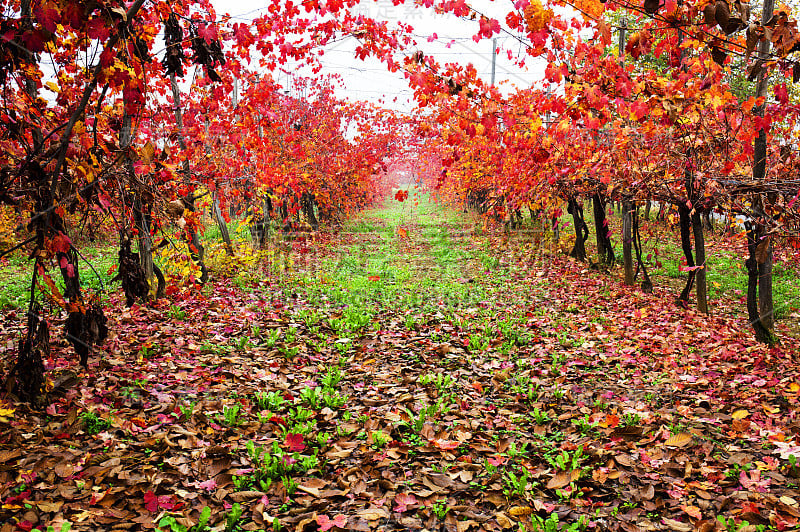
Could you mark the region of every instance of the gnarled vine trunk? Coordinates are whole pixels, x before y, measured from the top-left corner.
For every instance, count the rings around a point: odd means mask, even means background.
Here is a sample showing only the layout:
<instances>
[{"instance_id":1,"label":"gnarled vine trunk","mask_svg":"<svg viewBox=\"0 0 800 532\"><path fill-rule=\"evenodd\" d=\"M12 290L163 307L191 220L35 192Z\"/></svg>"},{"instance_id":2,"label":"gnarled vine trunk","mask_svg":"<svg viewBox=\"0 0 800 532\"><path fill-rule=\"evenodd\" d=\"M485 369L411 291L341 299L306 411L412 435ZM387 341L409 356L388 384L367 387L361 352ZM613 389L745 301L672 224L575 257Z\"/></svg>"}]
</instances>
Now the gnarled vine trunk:
<instances>
[{"instance_id":1,"label":"gnarled vine trunk","mask_svg":"<svg viewBox=\"0 0 800 532\"><path fill-rule=\"evenodd\" d=\"M605 199L602 194L598 192L592 198L593 211L595 222L595 229L597 241L599 263L609 266L613 266L615 262L615 256L613 246L611 242L608 224L605 211L606 207Z\"/></svg>"},{"instance_id":2,"label":"gnarled vine trunk","mask_svg":"<svg viewBox=\"0 0 800 532\"><path fill-rule=\"evenodd\" d=\"M589 230L584 218L582 205L574 197L570 197L568 201L568 205L567 209L568 213L572 215L576 239L572 249L570 252L570 256L585 263L587 259L585 247L585 243L588 238Z\"/></svg>"},{"instance_id":3,"label":"gnarled vine trunk","mask_svg":"<svg viewBox=\"0 0 800 532\"><path fill-rule=\"evenodd\" d=\"M770 243L768 239L763 238L763 225L749 221L745 223L748 248L748 257L745 262L748 275L747 308L749 324L753 327L756 339L760 342L771 345L774 341L772 333L765 323L759 308L759 266L765 261Z\"/></svg>"},{"instance_id":4,"label":"gnarled vine trunk","mask_svg":"<svg viewBox=\"0 0 800 532\"><path fill-rule=\"evenodd\" d=\"M632 250L632 213L635 208L634 202L626 195L622 201L623 236L623 253L624 275L624 281L626 285L631 286L634 284L634 272Z\"/></svg>"},{"instance_id":5,"label":"gnarled vine trunk","mask_svg":"<svg viewBox=\"0 0 800 532\"><path fill-rule=\"evenodd\" d=\"M678 205L681 237L681 246L687 266L689 269L687 281L685 286L678 298L677 302L683 306L687 306L690 293L694 284L696 274L695 263L691 241L691 220L690 211L684 202Z\"/></svg>"}]
</instances>

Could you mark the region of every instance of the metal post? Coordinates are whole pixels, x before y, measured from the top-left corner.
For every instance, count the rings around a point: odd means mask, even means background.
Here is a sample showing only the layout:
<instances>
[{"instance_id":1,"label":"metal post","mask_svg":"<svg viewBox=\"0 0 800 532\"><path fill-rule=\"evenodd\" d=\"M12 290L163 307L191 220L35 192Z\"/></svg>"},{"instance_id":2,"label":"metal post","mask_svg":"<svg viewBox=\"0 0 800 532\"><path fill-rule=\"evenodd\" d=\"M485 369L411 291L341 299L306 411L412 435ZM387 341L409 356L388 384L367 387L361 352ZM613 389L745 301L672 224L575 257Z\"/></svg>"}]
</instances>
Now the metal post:
<instances>
[{"instance_id":1,"label":"metal post","mask_svg":"<svg viewBox=\"0 0 800 532\"><path fill-rule=\"evenodd\" d=\"M491 84L493 87L495 83L496 65L496 55L497 39L493 37L492 44L492 63L491 80Z\"/></svg>"}]
</instances>

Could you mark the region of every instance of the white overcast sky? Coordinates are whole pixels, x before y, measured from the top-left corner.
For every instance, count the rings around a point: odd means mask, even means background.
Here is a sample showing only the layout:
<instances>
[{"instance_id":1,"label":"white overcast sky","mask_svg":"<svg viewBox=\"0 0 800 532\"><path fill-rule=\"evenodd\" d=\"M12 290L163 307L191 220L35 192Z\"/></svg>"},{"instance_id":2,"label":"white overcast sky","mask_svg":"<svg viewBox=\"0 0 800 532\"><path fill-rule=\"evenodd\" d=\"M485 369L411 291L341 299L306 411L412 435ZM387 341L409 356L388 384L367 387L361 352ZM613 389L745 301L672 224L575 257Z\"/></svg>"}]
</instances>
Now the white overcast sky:
<instances>
[{"instance_id":1,"label":"white overcast sky","mask_svg":"<svg viewBox=\"0 0 800 532\"><path fill-rule=\"evenodd\" d=\"M476 21L463 21L451 15L444 15L406 5L394 6L390 0L364 0L355 8L359 12L377 19L392 22L401 21L413 26L415 37L424 53L435 57L439 63L456 62L463 64L472 63L483 80L490 82L492 66L492 41L484 39L477 43L471 38L479 31ZM342 78L343 88L337 91L339 97L376 103L385 107L408 112L412 108L411 99L412 93L401 73L388 73L384 64L374 59L360 60L353 55L358 42L353 38L347 38L326 47L322 61L323 69L319 75L338 74ZM515 56L520 55L519 43L510 36L502 33L497 37L497 46L501 49L496 58L495 84L508 93L513 86L527 87L543 78L544 62L529 59L526 70L516 66L508 58L506 50L511 49ZM212 0L218 16L227 13L237 21L248 22L266 10L264 3L257 0L230 1ZM504 26L504 16L512 6L508 0L497 1L481 0L469 3L481 12L498 19ZM290 76L284 73L274 72L274 76L285 87ZM438 36L432 43L427 41L434 33Z\"/></svg>"}]
</instances>

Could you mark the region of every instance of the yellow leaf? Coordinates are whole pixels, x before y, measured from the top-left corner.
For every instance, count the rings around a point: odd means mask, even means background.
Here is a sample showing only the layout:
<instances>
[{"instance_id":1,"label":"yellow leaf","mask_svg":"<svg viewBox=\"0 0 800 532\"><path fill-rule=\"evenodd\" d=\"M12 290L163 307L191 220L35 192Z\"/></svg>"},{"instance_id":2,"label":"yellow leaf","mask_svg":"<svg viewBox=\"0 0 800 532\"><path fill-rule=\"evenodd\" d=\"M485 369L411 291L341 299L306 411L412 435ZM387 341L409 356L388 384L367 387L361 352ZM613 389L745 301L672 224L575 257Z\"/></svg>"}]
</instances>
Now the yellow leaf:
<instances>
[{"instance_id":1,"label":"yellow leaf","mask_svg":"<svg viewBox=\"0 0 800 532\"><path fill-rule=\"evenodd\" d=\"M16 409L12 408L0 408L0 417L9 417L13 415Z\"/></svg>"},{"instance_id":2,"label":"yellow leaf","mask_svg":"<svg viewBox=\"0 0 800 532\"><path fill-rule=\"evenodd\" d=\"M516 517L522 516L526 516L530 515L534 512L533 508L526 506L514 506L509 509L509 514Z\"/></svg>"},{"instance_id":3,"label":"yellow leaf","mask_svg":"<svg viewBox=\"0 0 800 532\"><path fill-rule=\"evenodd\" d=\"M683 447L689 444L693 441L693 437L690 433L683 432L671 436L671 437L666 440L665 445L670 446L679 447Z\"/></svg>"},{"instance_id":4,"label":"yellow leaf","mask_svg":"<svg viewBox=\"0 0 800 532\"><path fill-rule=\"evenodd\" d=\"M788 385L789 392L797 393L800 389L800 385L796 382L793 382Z\"/></svg>"},{"instance_id":5,"label":"yellow leaf","mask_svg":"<svg viewBox=\"0 0 800 532\"><path fill-rule=\"evenodd\" d=\"M45 87L53 92L59 92L59 88L54 82L50 81L49 81L45 83Z\"/></svg>"},{"instance_id":6,"label":"yellow leaf","mask_svg":"<svg viewBox=\"0 0 800 532\"><path fill-rule=\"evenodd\" d=\"M731 416L733 419L737 420L746 418L750 414L748 410L744 409L740 409L735 411L734 411Z\"/></svg>"}]
</instances>

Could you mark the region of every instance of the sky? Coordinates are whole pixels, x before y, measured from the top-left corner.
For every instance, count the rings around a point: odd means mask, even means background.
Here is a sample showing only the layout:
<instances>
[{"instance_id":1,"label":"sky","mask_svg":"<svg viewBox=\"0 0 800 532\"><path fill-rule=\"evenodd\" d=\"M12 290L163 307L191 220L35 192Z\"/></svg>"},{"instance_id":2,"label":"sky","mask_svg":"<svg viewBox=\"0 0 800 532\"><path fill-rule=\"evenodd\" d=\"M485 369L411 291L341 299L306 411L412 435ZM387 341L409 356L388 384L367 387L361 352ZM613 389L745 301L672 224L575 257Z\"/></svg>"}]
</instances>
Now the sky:
<instances>
[{"instance_id":1,"label":"sky","mask_svg":"<svg viewBox=\"0 0 800 532\"><path fill-rule=\"evenodd\" d=\"M451 15L437 14L429 9L421 9L406 5L394 6L391 0L365 0L354 9L358 12L379 20L386 20L390 23L401 21L414 26L414 34L424 54L434 56L439 63L456 62L463 64L472 63L484 81L491 82L492 60L492 41L484 39L477 43L471 38L477 33L478 25L476 21L463 21ZM353 37L340 40L326 47L321 61L323 68L319 75L338 74L342 79L342 87L336 90L340 98L356 101L365 101L403 112L412 111L412 92L401 73L388 73L384 64L374 59L360 60L353 55L358 41ZM506 50L510 48L515 55L519 54L519 43L510 36L499 34L496 45L502 50L496 55L495 84L504 92L510 92L514 86L527 87L543 78L544 61L531 61L526 70L515 65L508 58ZM229 13L236 21L247 22L266 10L263 1L255 0L231 1L213 0L218 15ZM469 4L484 13L493 16L503 22L504 16L512 7L509 1L478 0ZM291 86L291 74L274 71L273 76L284 86ZM437 37L431 43L427 40L435 33Z\"/></svg>"}]
</instances>

